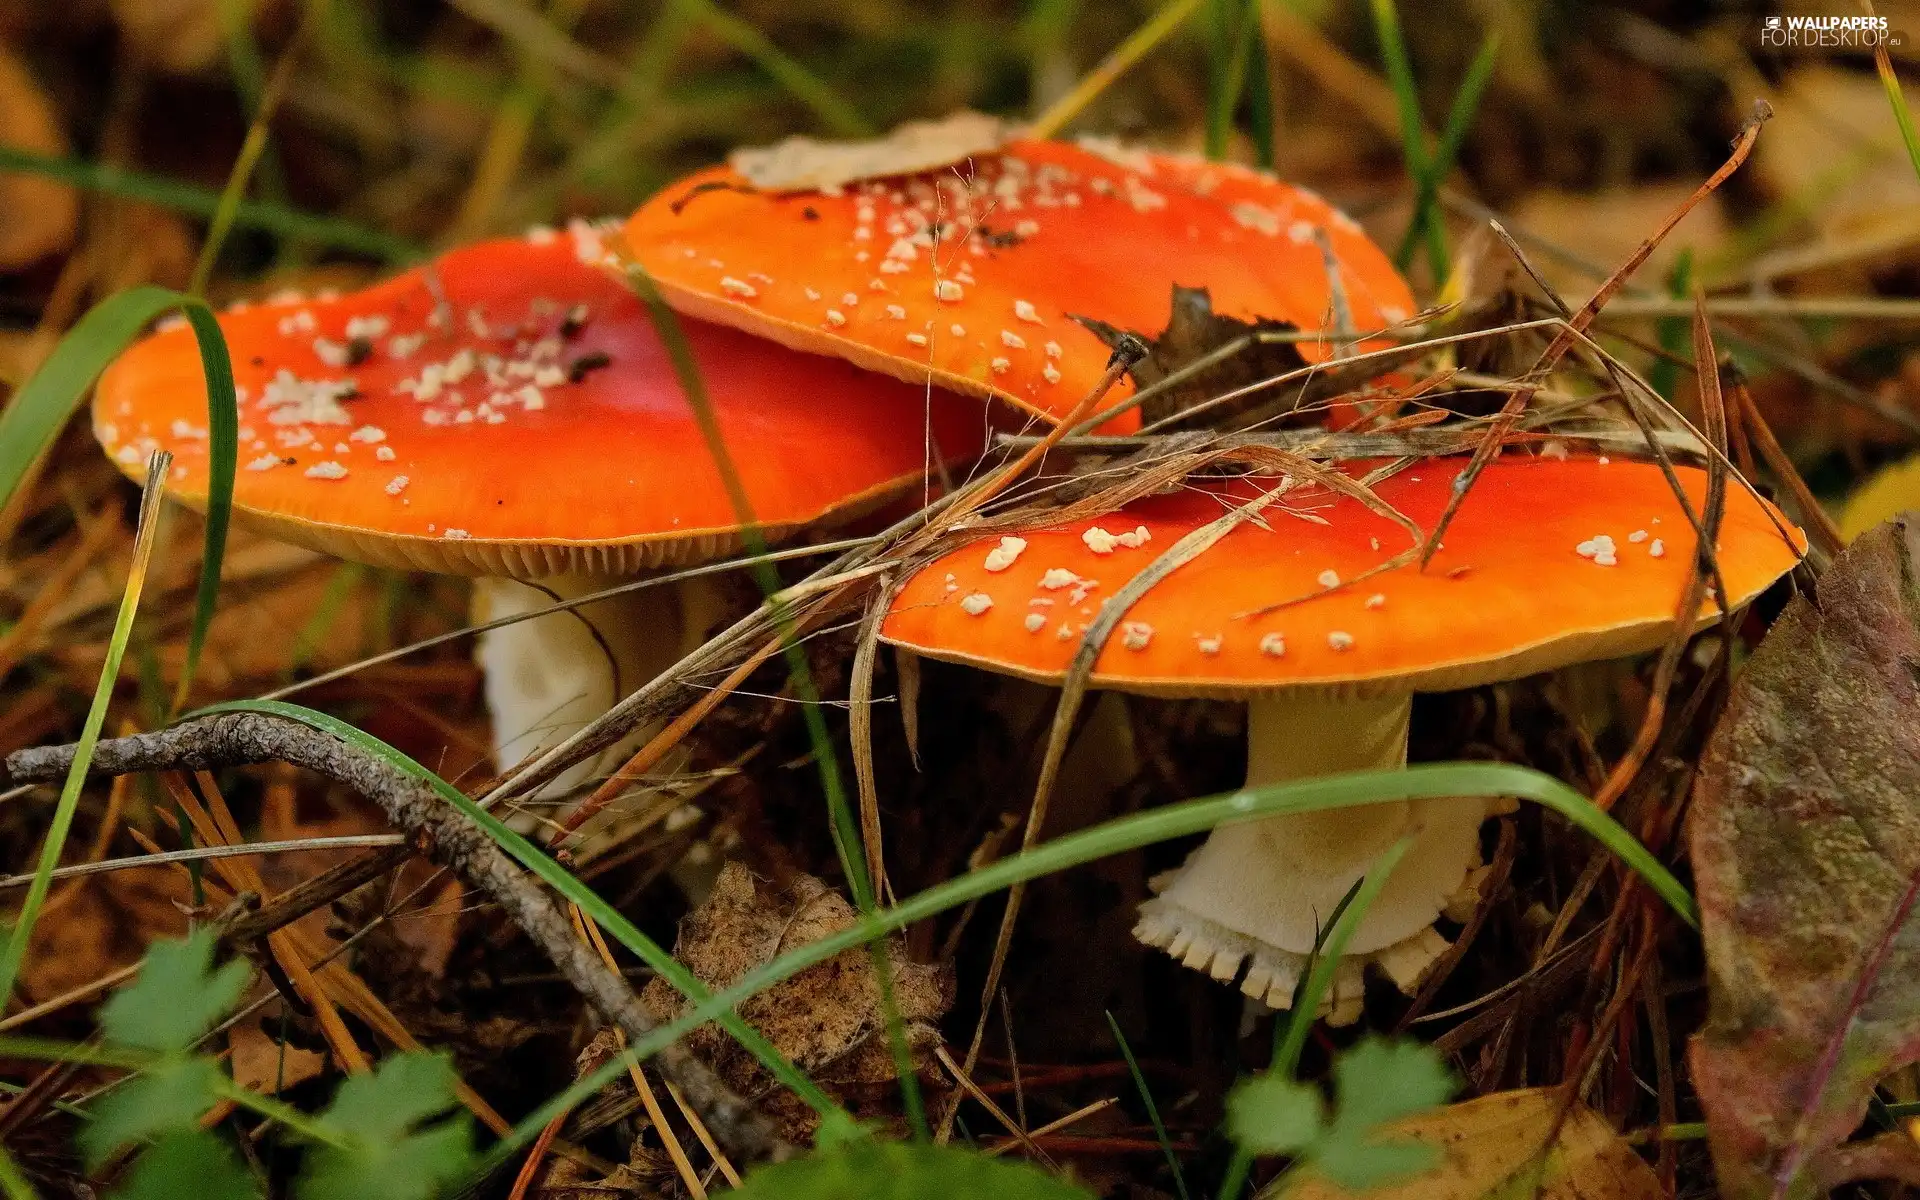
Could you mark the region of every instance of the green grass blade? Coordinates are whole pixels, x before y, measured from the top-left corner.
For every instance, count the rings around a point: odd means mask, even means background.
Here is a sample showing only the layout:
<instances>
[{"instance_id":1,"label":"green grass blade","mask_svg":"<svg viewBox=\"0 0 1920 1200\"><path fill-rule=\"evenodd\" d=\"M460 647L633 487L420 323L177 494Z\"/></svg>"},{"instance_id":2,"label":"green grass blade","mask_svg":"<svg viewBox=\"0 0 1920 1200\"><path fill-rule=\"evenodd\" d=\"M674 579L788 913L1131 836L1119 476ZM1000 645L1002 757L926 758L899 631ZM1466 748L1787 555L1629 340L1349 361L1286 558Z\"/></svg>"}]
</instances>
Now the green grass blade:
<instances>
[{"instance_id":1,"label":"green grass blade","mask_svg":"<svg viewBox=\"0 0 1920 1200\"><path fill-rule=\"evenodd\" d=\"M0 1146L0 1192L9 1200L38 1200L38 1194L22 1170L11 1156Z\"/></svg>"},{"instance_id":2,"label":"green grass blade","mask_svg":"<svg viewBox=\"0 0 1920 1200\"><path fill-rule=\"evenodd\" d=\"M1034 120L1028 131L1029 137L1053 138L1108 87L1189 18L1203 0L1168 0L1164 5L1071 90Z\"/></svg>"},{"instance_id":3,"label":"green grass blade","mask_svg":"<svg viewBox=\"0 0 1920 1200\"><path fill-rule=\"evenodd\" d=\"M1915 123L1884 42L1875 46L1876 67L1916 176L1920 176L1920 134L1916 133ZM1867 11L1872 11L1870 3Z\"/></svg>"},{"instance_id":4,"label":"green grass blade","mask_svg":"<svg viewBox=\"0 0 1920 1200\"><path fill-rule=\"evenodd\" d=\"M57 866L73 822L91 758L110 705L150 564L171 456L161 450L150 460L130 569L97 684L77 745L74 760L62 787L33 878L4 950L0 952L0 1005L12 996L34 927L49 890L53 870Z\"/></svg>"},{"instance_id":5,"label":"green grass blade","mask_svg":"<svg viewBox=\"0 0 1920 1200\"><path fill-rule=\"evenodd\" d=\"M1400 838L1374 861L1340 910L1321 946L1316 948L1311 967L1296 996L1283 1036L1270 1068L1290 1079L1297 1071L1299 1059L1321 1003L1333 983L1335 971L1359 925L1388 882L1389 877L1416 840L1411 833Z\"/></svg>"},{"instance_id":6,"label":"green grass blade","mask_svg":"<svg viewBox=\"0 0 1920 1200\"><path fill-rule=\"evenodd\" d=\"M1179 1200L1191 1200L1183 1171L1148 1083L1123 1032L1111 1012L1107 1011L1105 1016L1148 1115L1173 1176Z\"/></svg>"},{"instance_id":7,"label":"green grass blade","mask_svg":"<svg viewBox=\"0 0 1920 1200\"><path fill-rule=\"evenodd\" d=\"M208 479L202 561L185 658L171 706L176 713L183 707L190 692L217 603L221 572L230 521L238 451L238 405L229 353L215 313L203 303L185 301L181 304L196 337L208 399Z\"/></svg>"},{"instance_id":8,"label":"green grass blade","mask_svg":"<svg viewBox=\"0 0 1920 1200\"><path fill-rule=\"evenodd\" d=\"M187 289L190 295L202 297L218 257L234 224L236 214L268 145L271 119L292 77L292 68L299 55L314 10L310 7L288 46L282 52L281 59L257 109L252 115L247 132L213 214Z\"/></svg>"},{"instance_id":9,"label":"green grass blade","mask_svg":"<svg viewBox=\"0 0 1920 1200\"><path fill-rule=\"evenodd\" d=\"M1214 0L1209 22L1223 27L1215 34L1214 54L1223 58L1223 62L1210 66L1210 87L1205 155L1215 161L1226 158L1233 128L1233 120L1246 86L1249 66L1259 34L1258 9L1261 0L1250 0L1243 6L1237 22L1231 18L1232 0Z\"/></svg>"},{"instance_id":10,"label":"green grass blade","mask_svg":"<svg viewBox=\"0 0 1920 1200\"><path fill-rule=\"evenodd\" d=\"M1424 175L1427 163L1424 122L1420 111L1417 87L1394 0L1369 0L1374 27L1390 85L1394 94L1401 124L1404 156L1410 177L1417 180Z\"/></svg>"},{"instance_id":11,"label":"green grass blade","mask_svg":"<svg viewBox=\"0 0 1920 1200\"><path fill-rule=\"evenodd\" d=\"M1266 31L1258 16L1262 0L1252 0L1250 22L1253 28L1247 90L1250 134L1253 140L1257 166L1272 171L1277 166L1276 121L1271 70L1272 50L1267 43Z\"/></svg>"},{"instance_id":12,"label":"green grass blade","mask_svg":"<svg viewBox=\"0 0 1920 1200\"><path fill-rule=\"evenodd\" d=\"M1232 12L1235 7L1234 0L1206 0L1205 27L1207 46L1207 81L1203 152L1209 160L1217 161L1225 157L1237 96L1231 96L1228 80L1235 44Z\"/></svg>"},{"instance_id":13,"label":"green grass blade","mask_svg":"<svg viewBox=\"0 0 1920 1200\"><path fill-rule=\"evenodd\" d=\"M133 1048L89 1042L66 1042L48 1038L0 1035L0 1055L23 1060L82 1064L131 1072L147 1071L167 1061L165 1056ZM313 1119L295 1107L239 1085L227 1072L218 1072L213 1089L220 1096L283 1125L314 1143L345 1149L352 1143L327 1124Z\"/></svg>"},{"instance_id":14,"label":"green grass blade","mask_svg":"<svg viewBox=\"0 0 1920 1200\"><path fill-rule=\"evenodd\" d=\"M6 506L105 366L154 319L179 305L178 293L155 286L141 286L122 293L90 309L63 338L36 374L23 385L0 415L0 507ZM11 152L0 146L0 157Z\"/></svg>"},{"instance_id":15,"label":"green grass blade","mask_svg":"<svg viewBox=\"0 0 1920 1200\"><path fill-rule=\"evenodd\" d=\"M844 137L858 137L872 135L874 128L855 108L822 80L773 44L751 23L722 10L710 0L669 0L674 7L698 16L711 32L733 49L750 59L815 113L834 134Z\"/></svg>"},{"instance_id":16,"label":"green grass blade","mask_svg":"<svg viewBox=\"0 0 1920 1200\"><path fill-rule=\"evenodd\" d=\"M1686 245L1677 254L1666 282L1669 296L1676 299L1684 299L1691 295L1694 284L1694 248ZM1686 355L1691 345L1690 322L1683 318L1666 318L1656 323L1657 340L1662 349L1677 355ZM1648 374L1648 382L1660 396L1673 400L1679 381L1679 363L1667 358L1660 358L1653 363Z\"/></svg>"},{"instance_id":17,"label":"green grass blade","mask_svg":"<svg viewBox=\"0 0 1920 1200\"><path fill-rule=\"evenodd\" d=\"M47 176L83 189L145 202L202 219L212 219L220 206L221 193L195 185L103 164L38 154L0 145L0 170ZM423 257L425 251L411 242L348 220L308 213L277 204L243 199L233 210L234 227L255 229L336 249L367 255L392 263L407 263Z\"/></svg>"},{"instance_id":18,"label":"green grass blade","mask_svg":"<svg viewBox=\"0 0 1920 1200\"><path fill-rule=\"evenodd\" d=\"M629 282L641 297L673 363L678 382L699 427L740 525L744 544L753 561L751 574L772 609L784 659L797 697L827 805L830 831L857 910L870 914L877 906L876 882L869 877L857 819L847 797L834 742L827 729L818 691L791 612L777 599L784 586L772 561L750 498L721 431L696 360L677 314L669 307L650 276L628 256L625 267ZM928 1133L916 1072L893 996L891 966L882 943L869 948L909 1125L922 1140Z\"/></svg>"},{"instance_id":19,"label":"green grass blade","mask_svg":"<svg viewBox=\"0 0 1920 1200\"><path fill-rule=\"evenodd\" d=\"M1414 245L1424 235L1429 264L1436 287L1444 285L1450 266L1438 193L1453 168L1496 66L1500 47L1500 35L1491 31L1483 40L1453 100L1434 155L1418 177L1413 217L1394 259L1403 271L1410 262Z\"/></svg>"},{"instance_id":20,"label":"green grass blade","mask_svg":"<svg viewBox=\"0 0 1920 1200\"><path fill-rule=\"evenodd\" d=\"M1536 802L1568 819L1632 869L1692 928L1698 929L1697 907L1686 889L1635 837L1579 792L1541 772L1511 764L1475 762L1426 764L1395 770L1334 776L1219 795L1156 808L1064 836L926 890L894 906L862 917L855 926L794 950L758 968L632 1047L642 1060L696 1027L766 989L842 952L1013 885L1153 843L1206 831L1224 822L1405 800L1507 796ZM489 1153L490 1163L531 1142L552 1116L596 1091L595 1076L581 1081L522 1120L512 1135Z\"/></svg>"},{"instance_id":21,"label":"green grass blade","mask_svg":"<svg viewBox=\"0 0 1920 1200\"><path fill-rule=\"evenodd\" d=\"M1378 897L1397 864L1413 844L1414 834L1408 834L1389 847L1349 889L1332 912L1330 923L1317 930L1308 972L1294 992L1292 1006L1284 1021L1276 1021L1276 1036L1268 1071L1286 1078L1295 1077L1308 1034L1316 1020L1320 1002L1333 982L1334 970L1359 924ZM1243 1192L1255 1158L1245 1146L1236 1146L1218 1194L1220 1200L1237 1200Z\"/></svg>"},{"instance_id":22,"label":"green grass blade","mask_svg":"<svg viewBox=\"0 0 1920 1200\"><path fill-rule=\"evenodd\" d=\"M184 312L195 334L209 398L209 483L202 567L186 657L175 702L177 708L190 686L214 610L230 515L238 435L237 406L229 356L215 314L203 303L167 289L148 285L121 292L91 309L65 336L39 371L22 387L0 417L0 508L7 504L105 367L156 317L174 308Z\"/></svg>"},{"instance_id":23,"label":"green grass blade","mask_svg":"<svg viewBox=\"0 0 1920 1200\"><path fill-rule=\"evenodd\" d=\"M209 706L187 715L191 717L230 712L262 713L286 719L330 735L401 770L431 788L457 810L477 824L511 857L581 910L705 1012L710 994L697 978L582 881L445 780L394 747L324 712L283 701L243 700ZM711 1011L699 1024L715 1019L781 1083L823 1116L840 1113L839 1106L764 1038L728 1009Z\"/></svg>"}]
</instances>

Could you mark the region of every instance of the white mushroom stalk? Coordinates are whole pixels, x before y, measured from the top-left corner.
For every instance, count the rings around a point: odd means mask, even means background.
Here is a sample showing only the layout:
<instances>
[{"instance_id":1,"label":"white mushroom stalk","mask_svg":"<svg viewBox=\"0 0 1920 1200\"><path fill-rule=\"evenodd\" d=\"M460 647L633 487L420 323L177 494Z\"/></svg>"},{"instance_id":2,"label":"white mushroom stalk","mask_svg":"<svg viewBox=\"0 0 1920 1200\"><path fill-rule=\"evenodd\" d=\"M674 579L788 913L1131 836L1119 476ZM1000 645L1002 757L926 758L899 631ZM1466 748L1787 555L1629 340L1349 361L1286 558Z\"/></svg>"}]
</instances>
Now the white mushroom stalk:
<instances>
[{"instance_id":1,"label":"white mushroom stalk","mask_svg":"<svg viewBox=\"0 0 1920 1200\"><path fill-rule=\"evenodd\" d=\"M571 736L604 713L625 695L671 667L706 630L713 611L711 588L697 580L638 589L566 611L523 620L480 634L476 651L493 728L496 765L501 771ZM538 587L494 576L476 580L472 603L476 622L536 611L607 588L620 581L602 576L571 574L544 578ZM619 744L564 771L537 794L552 800L617 766L653 729L643 727Z\"/></svg>"},{"instance_id":2,"label":"white mushroom stalk","mask_svg":"<svg viewBox=\"0 0 1920 1200\"><path fill-rule=\"evenodd\" d=\"M1404 768L1411 693L1458 690L1658 648L1670 637L1692 573L1688 521L1663 468L1648 463L1510 456L1489 463L1467 501L1457 494L1466 459L1429 459L1372 479L1372 501L1318 484L1291 491L1266 524L1246 520L1137 596L1086 677L1088 686L1156 695L1249 699L1247 785L1259 787L1339 773ZM1288 1006L1320 932L1349 890L1392 845L1412 839L1336 965L1328 1010L1337 1023L1358 1017L1369 963L1412 991L1448 945L1434 921L1470 917L1480 883L1480 824L1512 802L1449 797L1241 821L1219 826L1141 909L1137 937L1275 1007ZM1162 547L1213 526L1224 509L1271 497L1275 481L1189 481L1106 514L977 541L929 562L900 586L882 626L882 638L912 651L1055 684L1086 668L1079 649L1102 604L1139 581ZM1796 563L1805 543L1764 500L1730 491L1716 552L1731 609L1746 603ZM1392 558L1457 503L1456 518L1426 567ZM1706 473L1687 466L1673 471L1696 505L1707 490ZM1706 606L1687 626L1715 619Z\"/></svg>"},{"instance_id":3,"label":"white mushroom stalk","mask_svg":"<svg viewBox=\"0 0 1920 1200\"><path fill-rule=\"evenodd\" d=\"M1481 869L1478 830L1492 805L1476 799L1446 798L1404 801L1222 824L1179 868L1152 881L1158 895L1142 905L1135 936L1226 983L1244 971L1242 991L1276 1009L1288 1009L1320 931L1345 895L1384 851L1410 832L1414 842L1360 922L1321 1009L1334 1024L1349 1023L1360 1014L1366 964L1376 964L1405 991L1412 992L1449 943L1432 925L1442 915L1464 920L1476 902ZM1366 699L1334 699L1304 691L1282 691L1250 701L1248 720L1248 788L1341 773L1404 767L1411 696L1405 693Z\"/></svg>"}]
</instances>

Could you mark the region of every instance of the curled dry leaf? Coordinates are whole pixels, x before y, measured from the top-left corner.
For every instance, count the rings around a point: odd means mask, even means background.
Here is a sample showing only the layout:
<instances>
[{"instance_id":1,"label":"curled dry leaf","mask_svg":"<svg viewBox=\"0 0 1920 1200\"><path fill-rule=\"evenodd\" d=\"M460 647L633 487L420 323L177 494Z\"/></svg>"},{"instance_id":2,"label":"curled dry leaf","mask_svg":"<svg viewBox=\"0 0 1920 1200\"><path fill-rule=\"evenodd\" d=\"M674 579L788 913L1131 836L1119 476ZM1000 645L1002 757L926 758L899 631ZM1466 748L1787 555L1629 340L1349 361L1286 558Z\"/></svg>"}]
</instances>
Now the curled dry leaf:
<instances>
[{"instance_id":1,"label":"curled dry leaf","mask_svg":"<svg viewBox=\"0 0 1920 1200\"><path fill-rule=\"evenodd\" d=\"M15 173L0 173L0 244L0 270L25 265L45 256L62 252L72 244L77 230L79 207L74 189L41 177ZM0 145L46 155L63 156L69 151L53 106L22 62L0 44Z\"/></svg>"},{"instance_id":2,"label":"curled dry leaf","mask_svg":"<svg viewBox=\"0 0 1920 1200\"><path fill-rule=\"evenodd\" d=\"M1920 925L1912 917L1920 866L1920 620L1920 518L1908 514L1860 536L1821 578L1815 596L1795 598L1748 664L1707 750L1694 799L1690 835L1709 971L1710 1019L1690 1051L1693 1078L1705 1110L1722 1193L1730 1198L1816 1195L1822 1155L1841 1144L1858 1125L1876 1080L1920 1055Z\"/></svg>"},{"instance_id":3,"label":"curled dry leaf","mask_svg":"<svg viewBox=\"0 0 1920 1200\"><path fill-rule=\"evenodd\" d=\"M895 1072L869 951L849 950L747 1000L737 1011L791 1061L858 1115L895 1086ZM784 889L756 878L743 866L732 862L722 870L706 903L683 921L674 954L710 989L719 990L783 953L854 925L856 913L846 899L814 877L801 875ZM795 1098L783 1092L768 1093L773 1081L756 1061L714 1025L704 1026L687 1037L687 1047L743 1094L760 1100L762 1109L781 1123L784 1136L797 1142L809 1141L816 1117ZM941 1039L935 1023L951 1003L951 980L943 968L909 962L898 938L889 939L893 997L917 1062L925 1069ZM662 1022L682 1013L685 1001L665 980L655 979L643 990L642 1001Z\"/></svg>"},{"instance_id":4,"label":"curled dry leaf","mask_svg":"<svg viewBox=\"0 0 1920 1200\"><path fill-rule=\"evenodd\" d=\"M1442 1161L1434 1170L1400 1183L1355 1193L1311 1175L1285 1190L1288 1200L1345 1200L1363 1196L1368 1200L1476 1200L1488 1196L1524 1196L1544 1200L1658 1200L1663 1194L1656 1174L1599 1115L1579 1103L1567 1114L1549 1151L1542 1155L1564 1100L1557 1088L1502 1092L1442 1108L1395 1123L1394 1132L1442 1151Z\"/></svg>"},{"instance_id":5,"label":"curled dry leaf","mask_svg":"<svg viewBox=\"0 0 1920 1200\"><path fill-rule=\"evenodd\" d=\"M1297 327L1278 321L1249 322L1214 313L1208 289L1186 287L1173 284L1168 325L1157 337L1151 339L1149 353L1128 369L1138 388L1144 390L1240 338L1267 332L1286 333ZM1153 423L1193 406L1306 365L1295 344L1283 341L1266 346L1258 343L1142 402L1142 420ZM1128 331L1092 318L1077 319L1117 353ZM1211 409L1216 420L1271 401L1272 392L1255 394L1228 407Z\"/></svg>"},{"instance_id":6,"label":"curled dry leaf","mask_svg":"<svg viewBox=\"0 0 1920 1200\"><path fill-rule=\"evenodd\" d=\"M918 173L961 162L969 156L996 151L1011 135L1013 129L997 118L963 110L941 120L908 122L879 138L855 141L821 141L803 136L792 136L772 146L735 150L729 157L729 165L759 188L780 192L827 189L866 179Z\"/></svg>"}]
</instances>

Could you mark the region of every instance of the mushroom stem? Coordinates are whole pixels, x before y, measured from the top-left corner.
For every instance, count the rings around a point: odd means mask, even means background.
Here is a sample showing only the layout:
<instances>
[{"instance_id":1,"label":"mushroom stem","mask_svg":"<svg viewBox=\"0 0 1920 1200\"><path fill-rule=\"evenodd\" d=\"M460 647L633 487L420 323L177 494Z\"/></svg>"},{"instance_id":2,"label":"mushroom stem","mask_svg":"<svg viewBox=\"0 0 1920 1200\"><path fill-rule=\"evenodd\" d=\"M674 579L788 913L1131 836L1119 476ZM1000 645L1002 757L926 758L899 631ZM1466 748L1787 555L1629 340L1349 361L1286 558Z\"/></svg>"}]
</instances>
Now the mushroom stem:
<instances>
[{"instance_id":1,"label":"mushroom stem","mask_svg":"<svg viewBox=\"0 0 1920 1200\"><path fill-rule=\"evenodd\" d=\"M1294 987L1312 952L1318 931L1379 854L1410 831L1417 838L1354 933L1329 1001L1335 1023L1358 1015L1364 962L1378 962L1403 989L1411 989L1447 943L1431 926L1435 918L1471 898L1479 861L1478 828L1486 813L1485 803L1450 799L1401 801L1219 825L1180 869L1153 881L1159 894L1142 906L1138 937L1225 981L1251 960L1242 989L1274 1008L1290 1008ZM1281 692L1250 702L1248 788L1330 774L1404 767L1411 698L1405 694L1363 699L1333 699L1301 692Z\"/></svg>"},{"instance_id":2,"label":"mushroom stem","mask_svg":"<svg viewBox=\"0 0 1920 1200\"><path fill-rule=\"evenodd\" d=\"M697 614L708 606L698 591L683 596L684 586L665 585L635 590L571 610L528 619L481 634L475 654L483 670L486 699L493 720L496 761L501 768L571 735L610 708L624 694L656 676L679 659L685 637L696 634ZM600 576L569 574L545 578L538 587L502 578L476 580L473 603L475 619L486 620L542 609L554 603L543 587L562 600L573 599L609 587L615 580ZM542 789L541 796L559 796L616 761L649 731L642 730L599 756L571 768Z\"/></svg>"}]
</instances>

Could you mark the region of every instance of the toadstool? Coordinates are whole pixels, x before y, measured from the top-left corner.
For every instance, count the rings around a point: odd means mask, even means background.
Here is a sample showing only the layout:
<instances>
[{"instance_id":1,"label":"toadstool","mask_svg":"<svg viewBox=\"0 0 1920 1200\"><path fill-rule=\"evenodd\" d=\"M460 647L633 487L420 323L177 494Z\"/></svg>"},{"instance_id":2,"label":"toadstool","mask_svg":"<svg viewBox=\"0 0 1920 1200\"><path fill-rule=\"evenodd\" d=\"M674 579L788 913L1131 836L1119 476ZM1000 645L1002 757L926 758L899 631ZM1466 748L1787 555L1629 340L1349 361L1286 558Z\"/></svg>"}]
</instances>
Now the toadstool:
<instances>
[{"instance_id":1,"label":"toadstool","mask_svg":"<svg viewBox=\"0 0 1920 1200\"><path fill-rule=\"evenodd\" d=\"M1025 551L1007 570L989 573L986 561L998 542L978 542L940 557L907 581L890 608L880 636L911 652L1058 684L1101 605L1176 540L1276 486L1287 492L1138 598L1096 659L1089 686L1153 695L1246 700L1249 788L1337 772L1403 767L1412 693L1469 687L1663 645L1694 554L1691 527L1657 466L1630 461L1497 458L1471 490L1427 570L1410 564L1366 575L1409 548L1409 530L1350 497L1283 479L1208 482L1138 501L1106 516L1024 531ZM1335 1020L1357 1016L1367 961L1410 991L1447 944L1432 922L1473 901L1484 800L1445 799L1399 802L1220 825L1178 870L1156 879L1135 931L1140 939L1225 982L1243 972L1242 990L1274 1007L1287 1007L1320 925L1379 854L1410 830L1418 836L1354 934L1330 998ZM1770 505L1730 488L1716 556L1734 606L1745 604L1798 561L1805 541ZM1424 529L1435 525L1466 460L1423 459L1376 484L1375 495ZM1678 468L1696 512L1706 488L1702 471Z\"/></svg>"},{"instance_id":2,"label":"toadstool","mask_svg":"<svg viewBox=\"0 0 1920 1200\"><path fill-rule=\"evenodd\" d=\"M480 576L477 606L493 617L543 606L546 596L511 580L546 578L562 596L577 597L635 571L710 559L742 545L742 527L645 306L606 266L599 228L580 221L564 234L550 230L469 246L357 294L234 305L221 319L238 383L240 438L234 518L284 540L381 566ZM762 532L771 538L868 509L922 479L930 461L977 455L983 438L982 402L918 388L704 322L686 321L685 330ZM93 406L94 431L108 454L131 476L162 446L175 455L173 494L190 504L205 501L208 466L207 401L193 335L181 327L159 332L131 348L102 377ZM617 699L606 653L579 618L561 612L485 633L479 649L499 748L571 733ZM682 598L656 587L582 611L619 660L624 682L635 685L681 656Z\"/></svg>"},{"instance_id":3,"label":"toadstool","mask_svg":"<svg viewBox=\"0 0 1920 1200\"><path fill-rule=\"evenodd\" d=\"M816 353L834 354L903 379L1004 399L1045 420L1058 421L1094 386L1108 363L1109 347L1075 317L1150 336L1168 326L1171 285L1208 289L1214 313L1246 321L1273 320L1316 331L1330 325L1332 291L1319 240L1323 230L1340 266L1341 286L1355 329L1373 330L1406 318L1414 305L1407 284L1353 222L1318 197L1245 167L1191 162L1169 155L1048 141L1018 140L945 169L811 190L763 191L731 167L715 167L667 188L633 215L624 232L633 252L675 308ZM1333 347L1310 340L1299 347L1310 362L1328 358ZM1140 419L1130 410L1109 424L1113 433L1132 430ZM1109 394L1108 405L1128 395L1125 385Z\"/></svg>"}]
</instances>

